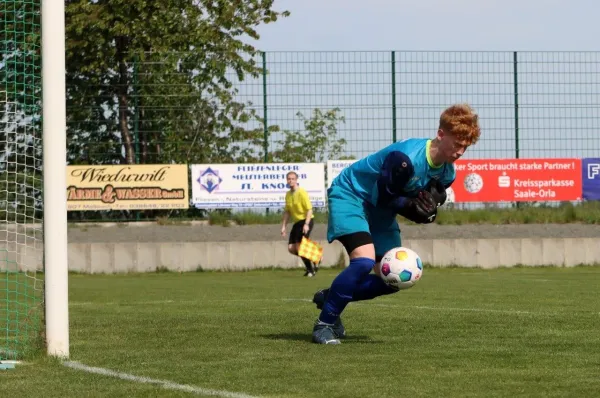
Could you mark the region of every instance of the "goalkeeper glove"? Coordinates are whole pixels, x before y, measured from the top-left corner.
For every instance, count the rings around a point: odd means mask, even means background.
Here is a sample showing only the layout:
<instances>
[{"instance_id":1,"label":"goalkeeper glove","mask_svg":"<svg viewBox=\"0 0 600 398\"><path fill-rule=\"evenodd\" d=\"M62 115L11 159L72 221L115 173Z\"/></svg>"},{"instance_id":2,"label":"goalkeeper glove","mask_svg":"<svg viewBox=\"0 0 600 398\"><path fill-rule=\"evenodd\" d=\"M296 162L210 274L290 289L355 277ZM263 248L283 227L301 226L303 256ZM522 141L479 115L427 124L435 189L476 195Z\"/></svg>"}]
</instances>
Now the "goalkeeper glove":
<instances>
[{"instance_id":1,"label":"goalkeeper glove","mask_svg":"<svg viewBox=\"0 0 600 398\"><path fill-rule=\"evenodd\" d=\"M396 213L418 224L424 224L431 223L435 220L437 213L437 203L430 192L425 190L418 193L417 197L413 198L407 198L401 197L393 201L393 205L395 209Z\"/></svg>"},{"instance_id":2,"label":"goalkeeper glove","mask_svg":"<svg viewBox=\"0 0 600 398\"><path fill-rule=\"evenodd\" d=\"M425 191L428 191L431 195L436 204L436 207L442 206L446 201L447 197L446 190L442 183L439 180L433 179L429 181L429 182L425 188Z\"/></svg>"}]
</instances>

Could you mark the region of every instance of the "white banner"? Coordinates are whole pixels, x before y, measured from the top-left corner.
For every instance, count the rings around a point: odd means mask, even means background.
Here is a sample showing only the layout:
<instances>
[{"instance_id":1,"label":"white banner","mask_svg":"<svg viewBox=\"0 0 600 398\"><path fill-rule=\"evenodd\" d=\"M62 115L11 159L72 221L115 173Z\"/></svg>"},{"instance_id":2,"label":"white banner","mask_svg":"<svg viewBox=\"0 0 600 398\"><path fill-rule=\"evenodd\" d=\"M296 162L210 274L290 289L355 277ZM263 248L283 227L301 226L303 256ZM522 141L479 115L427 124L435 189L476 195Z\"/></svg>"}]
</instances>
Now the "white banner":
<instances>
[{"instance_id":1,"label":"white banner","mask_svg":"<svg viewBox=\"0 0 600 398\"><path fill-rule=\"evenodd\" d=\"M326 201L324 174L324 163L266 163L264 164L209 164L191 165L192 189L192 205L198 208L251 208L284 207L285 203L285 195L288 190L286 175L289 171L297 172L299 185L306 190L314 207L325 207Z\"/></svg>"},{"instance_id":2,"label":"white banner","mask_svg":"<svg viewBox=\"0 0 600 398\"><path fill-rule=\"evenodd\" d=\"M340 174L343 169L357 161L358 160L336 160L332 161L330 159L327 163L327 187L330 187L333 180Z\"/></svg>"}]
</instances>

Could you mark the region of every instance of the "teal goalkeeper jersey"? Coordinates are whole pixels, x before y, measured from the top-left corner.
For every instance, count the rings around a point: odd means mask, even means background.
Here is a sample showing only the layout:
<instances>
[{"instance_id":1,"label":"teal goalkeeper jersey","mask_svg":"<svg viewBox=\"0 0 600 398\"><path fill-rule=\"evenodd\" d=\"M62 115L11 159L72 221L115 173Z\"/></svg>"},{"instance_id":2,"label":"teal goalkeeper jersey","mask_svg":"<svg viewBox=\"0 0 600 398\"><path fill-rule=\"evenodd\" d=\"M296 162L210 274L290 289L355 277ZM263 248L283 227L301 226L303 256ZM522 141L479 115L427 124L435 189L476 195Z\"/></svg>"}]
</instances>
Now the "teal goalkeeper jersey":
<instances>
[{"instance_id":1,"label":"teal goalkeeper jersey","mask_svg":"<svg viewBox=\"0 0 600 398\"><path fill-rule=\"evenodd\" d=\"M344 169L332 183L345 189L355 194L358 198L376 206L380 195L380 187L377 182L385 168L393 168L399 166L394 163L394 156L389 157L393 160L386 162L386 158L394 152L402 152L412 163L414 171L409 180L401 187L397 187L402 197L413 197L426 186L431 179L437 179L446 187L450 187L456 176L454 166L448 162L436 167L429 157L430 139L424 139L410 138L390 145L356 162ZM403 164L407 162L402 160Z\"/></svg>"}]
</instances>

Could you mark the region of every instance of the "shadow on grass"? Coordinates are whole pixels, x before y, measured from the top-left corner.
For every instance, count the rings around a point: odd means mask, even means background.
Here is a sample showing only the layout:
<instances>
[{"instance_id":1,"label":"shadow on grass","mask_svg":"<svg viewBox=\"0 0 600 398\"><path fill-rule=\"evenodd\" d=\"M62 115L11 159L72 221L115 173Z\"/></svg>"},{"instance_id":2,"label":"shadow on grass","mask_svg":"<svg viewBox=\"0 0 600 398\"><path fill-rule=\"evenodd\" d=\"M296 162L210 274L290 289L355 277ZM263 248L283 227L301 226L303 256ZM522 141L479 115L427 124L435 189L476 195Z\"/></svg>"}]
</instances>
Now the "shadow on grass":
<instances>
[{"instance_id":1,"label":"shadow on grass","mask_svg":"<svg viewBox=\"0 0 600 398\"><path fill-rule=\"evenodd\" d=\"M272 334L262 335L261 337L272 340L304 341L310 343L312 342L310 333L278 333L276 334ZM368 343L377 344L381 342L379 341L373 340L369 337L364 335L349 335L342 339L341 338L342 343L349 342L353 342Z\"/></svg>"}]
</instances>

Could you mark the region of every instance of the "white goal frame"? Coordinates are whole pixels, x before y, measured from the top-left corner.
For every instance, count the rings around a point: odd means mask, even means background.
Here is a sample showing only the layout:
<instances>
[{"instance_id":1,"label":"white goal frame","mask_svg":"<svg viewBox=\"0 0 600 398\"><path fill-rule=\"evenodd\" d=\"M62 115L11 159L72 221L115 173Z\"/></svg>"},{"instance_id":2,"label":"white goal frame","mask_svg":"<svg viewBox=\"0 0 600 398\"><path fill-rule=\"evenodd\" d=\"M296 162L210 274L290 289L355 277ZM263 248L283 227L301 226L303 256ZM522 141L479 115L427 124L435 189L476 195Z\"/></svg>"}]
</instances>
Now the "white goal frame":
<instances>
[{"instance_id":1,"label":"white goal frame","mask_svg":"<svg viewBox=\"0 0 600 398\"><path fill-rule=\"evenodd\" d=\"M69 358L68 270L66 176L66 123L65 14L64 0L41 0L42 103L43 141L43 190L44 284L45 290L44 294L46 342L47 354L54 357Z\"/></svg>"}]
</instances>

